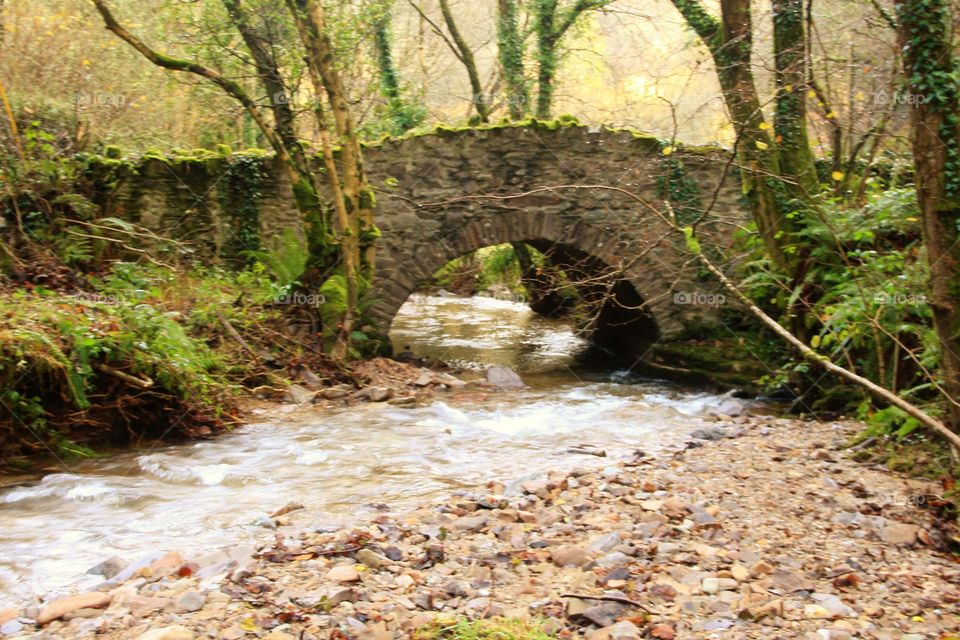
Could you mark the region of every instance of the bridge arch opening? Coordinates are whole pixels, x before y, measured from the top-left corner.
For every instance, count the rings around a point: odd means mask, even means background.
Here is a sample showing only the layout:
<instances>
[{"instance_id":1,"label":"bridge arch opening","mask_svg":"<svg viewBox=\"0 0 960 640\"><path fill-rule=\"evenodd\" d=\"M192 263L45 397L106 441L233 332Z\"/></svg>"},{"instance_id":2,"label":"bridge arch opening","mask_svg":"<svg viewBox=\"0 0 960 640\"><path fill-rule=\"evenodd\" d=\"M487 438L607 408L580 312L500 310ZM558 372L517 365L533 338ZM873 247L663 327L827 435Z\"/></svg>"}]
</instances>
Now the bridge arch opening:
<instances>
[{"instance_id":1,"label":"bridge arch opening","mask_svg":"<svg viewBox=\"0 0 960 640\"><path fill-rule=\"evenodd\" d=\"M388 290L398 294L399 305L390 317L391 322L404 304L415 294L430 294L451 298L482 296L525 305L537 316L563 321L581 341L602 349L618 360L631 364L647 356L651 347L661 336L661 331L643 296L632 283L620 264L613 265L571 244L536 237L488 246L453 257L427 277L405 278L399 292L396 279ZM487 315L488 322L526 321L505 313L501 316ZM419 314L428 309L435 314L442 301L434 301L420 307ZM549 334L553 329L550 324L542 324L541 329ZM484 330L496 331L504 328L492 326ZM484 344L482 333L477 338L477 344ZM425 258L415 256L415 262L422 262ZM446 305L456 312L456 304ZM405 328L410 320L403 320Z\"/></svg>"}]
</instances>

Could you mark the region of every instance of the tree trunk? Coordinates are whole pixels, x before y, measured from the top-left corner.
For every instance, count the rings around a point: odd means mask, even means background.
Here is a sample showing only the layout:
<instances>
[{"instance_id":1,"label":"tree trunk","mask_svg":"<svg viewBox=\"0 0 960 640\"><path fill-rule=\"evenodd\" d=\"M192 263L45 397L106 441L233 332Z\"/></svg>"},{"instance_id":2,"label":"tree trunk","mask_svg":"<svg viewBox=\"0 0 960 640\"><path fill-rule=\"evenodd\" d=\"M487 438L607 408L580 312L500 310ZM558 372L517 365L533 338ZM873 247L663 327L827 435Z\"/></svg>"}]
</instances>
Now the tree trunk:
<instances>
[{"instance_id":1,"label":"tree trunk","mask_svg":"<svg viewBox=\"0 0 960 640\"><path fill-rule=\"evenodd\" d=\"M807 201L817 192L819 181L808 135L806 94L807 90L806 82L808 77L803 0L773 0L774 47L777 91L774 126L779 142L781 171L792 180L787 184L795 199L801 202Z\"/></svg>"},{"instance_id":2,"label":"tree trunk","mask_svg":"<svg viewBox=\"0 0 960 640\"><path fill-rule=\"evenodd\" d=\"M557 67L557 61L555 25L556 0L536 0L534 4L537 41L538 72L537 81L537 100L535 113L538 118L545 119L551 117L554 88L554 79Z\"/></svg>"},{"instance_id":3,"label":"tree trunk","mask_svg":"<svg viewBox=\"0 0 960 640\"><path fill-rule=\"evenodd\" d=\"M416 116L404 99L392 52L392 15L391 8L388 4L374 24L374 43L377 66L379 71L381 92L386 100L390 119L393 125L391 129L393 134L399 135L417 126L419 122Z\"/></svg>"},{"instance_id":4,"label":"tree trunk","mask_svg":"<svg viewBox=\"0 0 960 640\"><path fill-rule=\"evenodd\" d=\"M774 263L788 272L792 271L792 264L783 248L790 241L791 221L784 215L780 163L774 142L768 134L752 73L752 24L750 0L721 0L721 20L708 13L699 0L672 0L685 19L689 27L695 31L707 47L713 58L726 107L737 135L737 144L744 192L768 254Z\"/></svg>"},{"instance_id":5,"label":"tree trunk","mask_svg":"<svg viewBox=\"0 0 960 640\"><path fill-rule=\"evenodd\" d=\"M473 94L472 99L480 121L486 124L489 120L490 110L490 99L485 95L479 72L473 52L460 32L449 6L448 0L440 0L440 6L444 21L452 39L459 53L458 57L463 64L467 72L471 88Z\"/></svg>"},{"instance_id":6,"label":"tree trunk","mask_svg":"<svg viewBox=\"0 0 960 640\"><path fill-rule=\"evenodd\" d=\"M960 411L956 403L960 398L960 79L960 66L952 48L955 38L949 0L897 0L895 6L908 90L910 98L916 188L930 273L929 302L933 315L933 321L941 346L941 366L944 389L953 402L949 403L948 423L956 431L960 431Z\"/></svg>"},{"instance_id":7,"label":"tree trunk","mask_svg":"<svg viewBox=\"0 0 960 640\"><path fill-rule=\"evenodd\" d=\"M373 266L373 250L372 243L365 256L361 256L361 235L373 231L373 194L367 182L359 143L343 83L336 65L333 47L327 29L325 14L322 5L317 0L287 0L300 31L307 53L307 63L314 78L319 77L327 97L341 149L341 169L342 187L336 173L329 175L335 191L342 189L343 209L337 204L342 262L347 291L347 304L340 328L335 357L345 356L358 312L361 268L371 273ZM365 264L361 265L361 257L365 258Z\"/></svg>"},{"instance_id":8,"label":"tree trunk","mask_svg":"<svg viewBox=\"0 0 960 640\"><path fill-rule=\"evenodd\" d=\"M521 120L527 112L529 97L525 78L524 63L524 43L519 29L517 0L498 0L498 19L497 28L498 58L503 71L507 92L507 101L510 117L514 120Z\"/></svg>"},{"instance_id":9,"label":"tree trunk","mask_svg":"<svg viewBox=\"0 0 960 640\"><path fill-rule=\"evenodd\" d=\"M295 160L303 167L308 166L302 147L295 131L295 117L283 79L275 60L266 46L263 38L250 23L247 14L242 10L240 0L221 0L227 11L231 21L240 34L252 56L257 75L266 93L274 118L274 127Z\"/></svg>"}]
</instances>

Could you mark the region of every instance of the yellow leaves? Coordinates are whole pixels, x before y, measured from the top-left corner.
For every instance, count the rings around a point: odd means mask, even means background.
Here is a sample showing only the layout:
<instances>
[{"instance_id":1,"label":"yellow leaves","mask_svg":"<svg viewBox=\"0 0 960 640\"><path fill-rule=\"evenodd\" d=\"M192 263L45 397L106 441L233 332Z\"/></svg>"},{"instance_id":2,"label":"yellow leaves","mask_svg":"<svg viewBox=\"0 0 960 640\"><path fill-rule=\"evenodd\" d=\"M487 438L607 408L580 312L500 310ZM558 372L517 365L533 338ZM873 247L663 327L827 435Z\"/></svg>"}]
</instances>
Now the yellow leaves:
<instances>
[{"instance_id":1,"label":"yellow leaves","mask_svg":"<svg viewBox=\"0 0 960 640\"><path fill-rule=\"evenodd\" d=\"M838 182L842 181L845 177L845 173L841 171L835 171L833 172L832 172L831 176L833 180Z\"/></svg>"},{"instance_id":2,"label":"yellow leaves","mask_svg":"<svg viewBox=\"0 0 960 640\"><path fill-rule=\"evenodd\" d=\"M766 130L770 130L772 128L771 125L766 122L762 122L759 126L760 129L766 131Z\"/></svg>"},{"instance_id":3,"label":"yellow leaves","mask_svg":"<svg viewBox=\"0 0 960 640\"><path fill-rule=\"evenodd\" d=\"M912 216L905 218L906 221L911 222L917 222L920 220L916 217Z\"/></svg>"},{"instance_id":4,"label":"yellow leaves","mask_svg":"<svg viewBox=\"0 0 960 640\"><path fill-rule=\"evenodd\" d=\"M90 61L85 58L79 62L81 64L86 67L89 67L90 65Z\"/></svg>"},{"instance_id":5,"label":"yellow leaves","mask_svg":"<svg viewBox=\"0 0 960 640\"><path fill-rule=\"evenodd\" d=\"M672 154L675 150L673 146L667 146L662 149L662 153L664 156L668 156Z\"/></svg>"},{"instance_id":6,"label":"yellow leaves","mask_svg":"<svg viewBox=\"0 0 960 640\"><path fill-rule=\"evenodd\" d=\"M811 99L816 98L817 96L816 91L815 91L811 89L807 93L807 97Z\"/></svg>"},{"instance_id":7,"label":"yellow leaves","mask_svg":"<svg viewBox=\"0 0 960 640\"><path fill-rule=\"evenodd\" d=\"M240 621L239 625L241 629L247 632L257 632L258 628L255 621L252 617L247 617Z\"/></svg>"},{"instance_id":8,"label":"yellow leaves","mask_svg":"<svg viewBox=\"0 0 960 640\"><path fill-rule=\"evenodd\" d=\"M767 150L770 146L766 143L759 140L755 142L755 146L760 150Z\"/></svg>"},{"instance_id":9,"label":"yellow leaves","mask_svg":"<svg viewBox=\"0 0 960 640\"><path fill-rule=\"evenodd\" d=\"M837 115L834 111L830 111L824 116L828 119L834 119L838 116Z\"/></svg>"}]
</instances>

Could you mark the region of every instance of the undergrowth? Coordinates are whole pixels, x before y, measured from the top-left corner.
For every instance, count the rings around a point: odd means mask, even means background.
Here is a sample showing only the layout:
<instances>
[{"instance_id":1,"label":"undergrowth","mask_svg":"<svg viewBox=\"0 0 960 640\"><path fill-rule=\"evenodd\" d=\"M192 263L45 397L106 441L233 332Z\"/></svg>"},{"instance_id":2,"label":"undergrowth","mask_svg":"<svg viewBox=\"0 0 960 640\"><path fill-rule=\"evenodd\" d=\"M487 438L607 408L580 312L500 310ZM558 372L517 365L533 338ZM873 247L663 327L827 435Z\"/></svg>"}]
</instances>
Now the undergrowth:
<instances>
[{"instance_id":1,"label":"undergrowth","mask_svg":"<svg viewBox=\"0 0 960 640\"><path fill-rule=\"evenodd\" d=\"M290 367L305 366L321 372L331 364L311 343L309 320L299 326L290 307L277 302L278 283L260 262L239 273L207 268L182 272L118 261L104 274L89 279L85 288L65 293L31 285L10 290L0 298L0 467L24 467L37 454L49 453L60 458L93 455L90 445L135 443L144 438L204 437L236 423L236 398L242 386L281 385Z\"/></svg>"}]
</instances>

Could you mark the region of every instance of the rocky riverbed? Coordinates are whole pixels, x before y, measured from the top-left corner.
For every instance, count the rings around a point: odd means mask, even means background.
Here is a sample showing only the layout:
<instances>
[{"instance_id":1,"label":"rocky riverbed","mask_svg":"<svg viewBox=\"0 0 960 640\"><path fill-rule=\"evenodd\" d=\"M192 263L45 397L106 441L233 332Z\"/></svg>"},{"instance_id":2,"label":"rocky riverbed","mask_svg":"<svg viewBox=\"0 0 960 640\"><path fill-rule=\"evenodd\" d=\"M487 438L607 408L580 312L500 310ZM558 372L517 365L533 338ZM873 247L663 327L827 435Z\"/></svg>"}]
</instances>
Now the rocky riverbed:
<instances>
[{"instance_id":1,"label":"rocky riverbed","mask_svg":"<svg viewBox=\"0 0 960 640\"><path fill-rule=\"evenodd\" d=\"M960 637L960 563L941 549L936 525L923 504L937 488L849 460L843 446L860 425L754 418L721 420L682 448L654 457L635 450L616 463L587 455L582 470L555 473L507 486L496 484L406 513L393 513L387 504L370 520L345 529L318 530L309 526L310 514L292 504L273 515L277 540L266 548L236 547L197 558L156 552L130 565L108 560L100 569L108 578L98 590L15 610L0 610L0 632L15 639L127 638L149 640L354 638L360 640L412 638L433 621L503 617L530 619L550 636L599 640L639 638L775 638L912 640Z\"/></svg>"}]
</instances>

